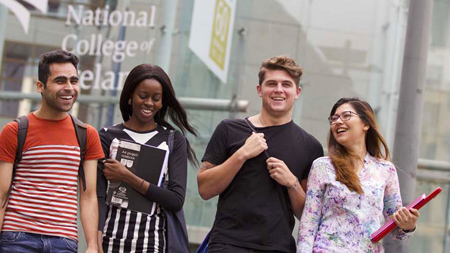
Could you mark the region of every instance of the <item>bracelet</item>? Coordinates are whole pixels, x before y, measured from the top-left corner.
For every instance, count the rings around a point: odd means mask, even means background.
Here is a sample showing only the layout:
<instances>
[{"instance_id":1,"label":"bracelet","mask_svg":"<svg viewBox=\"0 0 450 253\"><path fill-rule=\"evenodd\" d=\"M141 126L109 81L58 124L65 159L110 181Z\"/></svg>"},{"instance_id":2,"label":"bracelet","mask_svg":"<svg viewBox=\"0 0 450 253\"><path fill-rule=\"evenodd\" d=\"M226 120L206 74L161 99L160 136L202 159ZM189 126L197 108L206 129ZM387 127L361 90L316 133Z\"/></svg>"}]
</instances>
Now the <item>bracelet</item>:
<instances>
[{"instance_id":1,"label":"bracelet","mask_svg":"<svg viewBox=\"0 0 450 253\"><path fill-rule=\"evenodd\" d=\"M288 188L288 190L295 190L299 184L299 181L297 177L296 180L296 181L292 187Z\"/></svg>"},{"instance_id":2,"label":"bracelet","mask_svg":"<svg viewBox=\"0 0 450 253\"><path fill-rule=\"evenodd\" d=\"M404 233L410 233L415 231L416 229L416 227L412 228L414 229L407 230L401 229Z\"/></svg>"},{"instance_id":3,"label":"bracelet","mask_svg":"<svg viewBox=\"0 0 450 253\"><path fill-rule=\"evenodd\" d=\"M142 187L145 181L143 178L142 181L139 187L139 189L142 189Z\"/></svg>"}]
</instances>

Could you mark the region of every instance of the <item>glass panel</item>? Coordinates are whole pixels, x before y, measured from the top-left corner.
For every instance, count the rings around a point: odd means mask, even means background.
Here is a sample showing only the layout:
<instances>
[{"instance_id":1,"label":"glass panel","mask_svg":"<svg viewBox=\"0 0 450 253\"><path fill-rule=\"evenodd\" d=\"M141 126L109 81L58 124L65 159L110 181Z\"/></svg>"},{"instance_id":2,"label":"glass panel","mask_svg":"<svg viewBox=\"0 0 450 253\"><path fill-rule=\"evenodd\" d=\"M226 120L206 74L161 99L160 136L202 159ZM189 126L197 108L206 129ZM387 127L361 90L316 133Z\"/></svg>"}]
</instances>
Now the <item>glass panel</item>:
<instances>
[{"instance_id":1,"label":"glass panel","mask_svg":"<svg viewBox=\"0 0 450 253\"><path fill-rule=\"evenodd\" d=\"M325 148L329 126L327 120L330 109L339 98L356 96L369 101L375 111L380 128L392 149L395 129L399 86L401 75L409 1L375 0L343 1L327 0L318 1L306 0L256 0L236 1L236 14L232 37L228 83L223 83L189 47L194 0L176 1L144 0L117 1L67 0L48 0L48 13L44 14L25 1L19 2L32 12L27 33L11 10L3 17L0 30L0 46L3 50L0 81L0 91L35 92L38 58L40 54L56 48L66 48L80 57L79 72L82 88L80 93L93 101L88 103L81 102L73 112L82 120L99 129L103 126L122 122L118 105L99 104L97 100L109 98L118 100L120 89L129 71L135 66L142 63L161 64L168 61L166 68L178 97L247 100L250 105L247 112L188 109L189 119L199 133L199 138L187 135L200 161L214 129L222 119L239 118L257 114L261 108L261 101L256 91L260 64L265 58L284 54L292 57L305 69L301 82L302 92L294 106L292 118L299 125L318 139ZM415 122L422 125L419 156L426 159L450 161L450 91L449 58L450 0L435 0L432 19L431 40L429 46L422 122ZM411 249L420 252L442 252L444 248L444 217L447 217L448 200L444 197L450 189L446 183L444 193L424 210L416 236L417 240L411 240ZM189 165L188 185L184 209L188 225L208 230L213 223L218 198L206 201L199 198L196 179L197 167ZM0 127L17 116L20 108L36 109L39 105L39 97L31 102L0 99ZM421 181L417 185L417 192L427 192L435 186L433 182ZM103 13L97 18L108 17L105 24L94 23L97 9ZM134 23L118 22L119 18L135 15ZM173 31L166 31L171 21L175 22Z\"/></svg>"},{"instance_id":2,"label":"glass panel","mask_svg":"<svg viewBox=\"0 0 450 253\"><path fill-rule=\"evenodd\" d=\"M414 234L414 236L410 241L410 253L433 252L443 252L444 247L446 224L448 227L448 213L449 189L449 184L435 183L432 182L419 180L416 185L416 196L419 196L424 193L427 194L431 193L437 187L442 187L443 191L439 195L420 210L420 218L417 226L417 230Z\"/></svg>"}]
</instances>

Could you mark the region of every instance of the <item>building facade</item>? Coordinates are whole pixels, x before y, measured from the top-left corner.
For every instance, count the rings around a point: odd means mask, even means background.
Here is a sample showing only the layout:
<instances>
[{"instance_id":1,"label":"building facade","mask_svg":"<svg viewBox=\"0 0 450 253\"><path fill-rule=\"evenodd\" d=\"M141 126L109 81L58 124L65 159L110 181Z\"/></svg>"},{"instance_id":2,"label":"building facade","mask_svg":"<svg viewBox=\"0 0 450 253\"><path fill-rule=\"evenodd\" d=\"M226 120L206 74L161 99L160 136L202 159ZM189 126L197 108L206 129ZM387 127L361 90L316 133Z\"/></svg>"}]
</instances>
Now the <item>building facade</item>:
<instances>
[{"instance_id":1,"label":"building facade","mask_svg":"<svg viewBox=\"0 0 450 253\"><path fill-rule=\"evenodd\" d=\"M158 64L169 73L178 97L182 97L191 121L200 134L200 138L188 137L200 159L218 122L225 118L240 118L256 114L261 106L256 90L258 68L264 59L277 55L287 55L294 58L305 70L301 81L302 91L293 113L294 121L317 138L325 149L329 127L327 118L333 104L341 97L359 97L370 102L375 111L381 129L392 150L393 146L409 1L395 0L208 0L209 4L199 0L42 0L38 1L6 0L0 3L0 128L19 115L26 114L35 109L40 99L36 90L38 56L45 51L60 48L73 52L80 57L79 73L82 96L71 112L77 117L99 129L103 126L121 122L118 97L127 73L135 66L142 63ZM419 175L433 175L433 177L419 177L416 186L417 195L440 186L446 194L442 194L422 211L418 230L410 244L410 252L450 252L448 226L450 212L448 171L450 159L450 73L450 26L450 0L434 0L431 34L428 52L427 73L419 156L422 160L431 162L422 164ZM217 198L204 202L198 195L196 179L196 167L189 169L187 196L184 208L191 242L197 245L209 230L214 219ZM224 59L225 65L218 64L220 74L193 48L203 37L193 38L197 29L213 29L203 40L214 41L214 29L227 29L221 45L223 59L211 56L217 62ZM201 19L203 13L209 13L215 20ZM439 163L440 172L436 172L434 163ZM237 106L241 101L244 106Z\"/></svg>"}]
</instances>

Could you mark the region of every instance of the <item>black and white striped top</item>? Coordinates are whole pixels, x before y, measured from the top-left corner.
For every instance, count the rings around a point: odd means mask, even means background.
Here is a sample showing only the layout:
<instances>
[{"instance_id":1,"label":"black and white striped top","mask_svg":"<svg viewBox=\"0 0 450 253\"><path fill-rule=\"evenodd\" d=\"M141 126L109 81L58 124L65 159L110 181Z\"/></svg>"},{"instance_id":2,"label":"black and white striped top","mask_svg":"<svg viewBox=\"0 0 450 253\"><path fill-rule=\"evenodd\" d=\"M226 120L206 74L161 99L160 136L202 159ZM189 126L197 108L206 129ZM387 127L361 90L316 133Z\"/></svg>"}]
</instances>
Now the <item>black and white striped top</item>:
<instances>
[{"instance_id":1,"label":"black and white striped top","mask_svg":"<svg viewBox=\"0 0 450 253\"><path fill-rule=\"evenodd\" d=\"M181 210L184 200L186 188L187 172L187 150L185 137L177 130L174 136L173 150L169 156L168 165L169 183L167 189L156 186L151 184L145 196L150 201L158 203L156 212L152 215L131 210L105 205L107 181L103 174L100 165L98 170L97 191L99 202L99 230L103 232L103 252L167 252L166 233L166 226L164 210L176 211ZM170 130L158 125L156 129L146 132L137 132L127 128L122 123L111 127L103 128L99 133L103 149L106 157L112 157L117 148L119 139L128 139L142 144L146 144L161 148L168 150L167 141Z\"/></svg>"}]
</instances>

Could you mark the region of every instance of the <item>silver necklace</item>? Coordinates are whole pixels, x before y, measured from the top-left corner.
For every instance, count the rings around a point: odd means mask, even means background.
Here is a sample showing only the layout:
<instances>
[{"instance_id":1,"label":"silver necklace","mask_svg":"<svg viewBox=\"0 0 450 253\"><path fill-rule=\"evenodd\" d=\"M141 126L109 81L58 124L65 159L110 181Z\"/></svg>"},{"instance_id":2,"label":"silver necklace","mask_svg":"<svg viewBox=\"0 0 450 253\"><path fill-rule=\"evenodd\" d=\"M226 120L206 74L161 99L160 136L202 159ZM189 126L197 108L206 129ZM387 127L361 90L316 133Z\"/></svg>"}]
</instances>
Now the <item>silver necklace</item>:
<instances>
[{"instance_id":1,"label":"silver necklace","mask_svg":"<svg viewBox=\"0 0 450 253\"><path fill-rule=\"evenodd\" d=\"M258 119L262 127L266 127L266 125L262 122L261 118L261 114L258 114Z\"/></svg>"}]
</instances>

